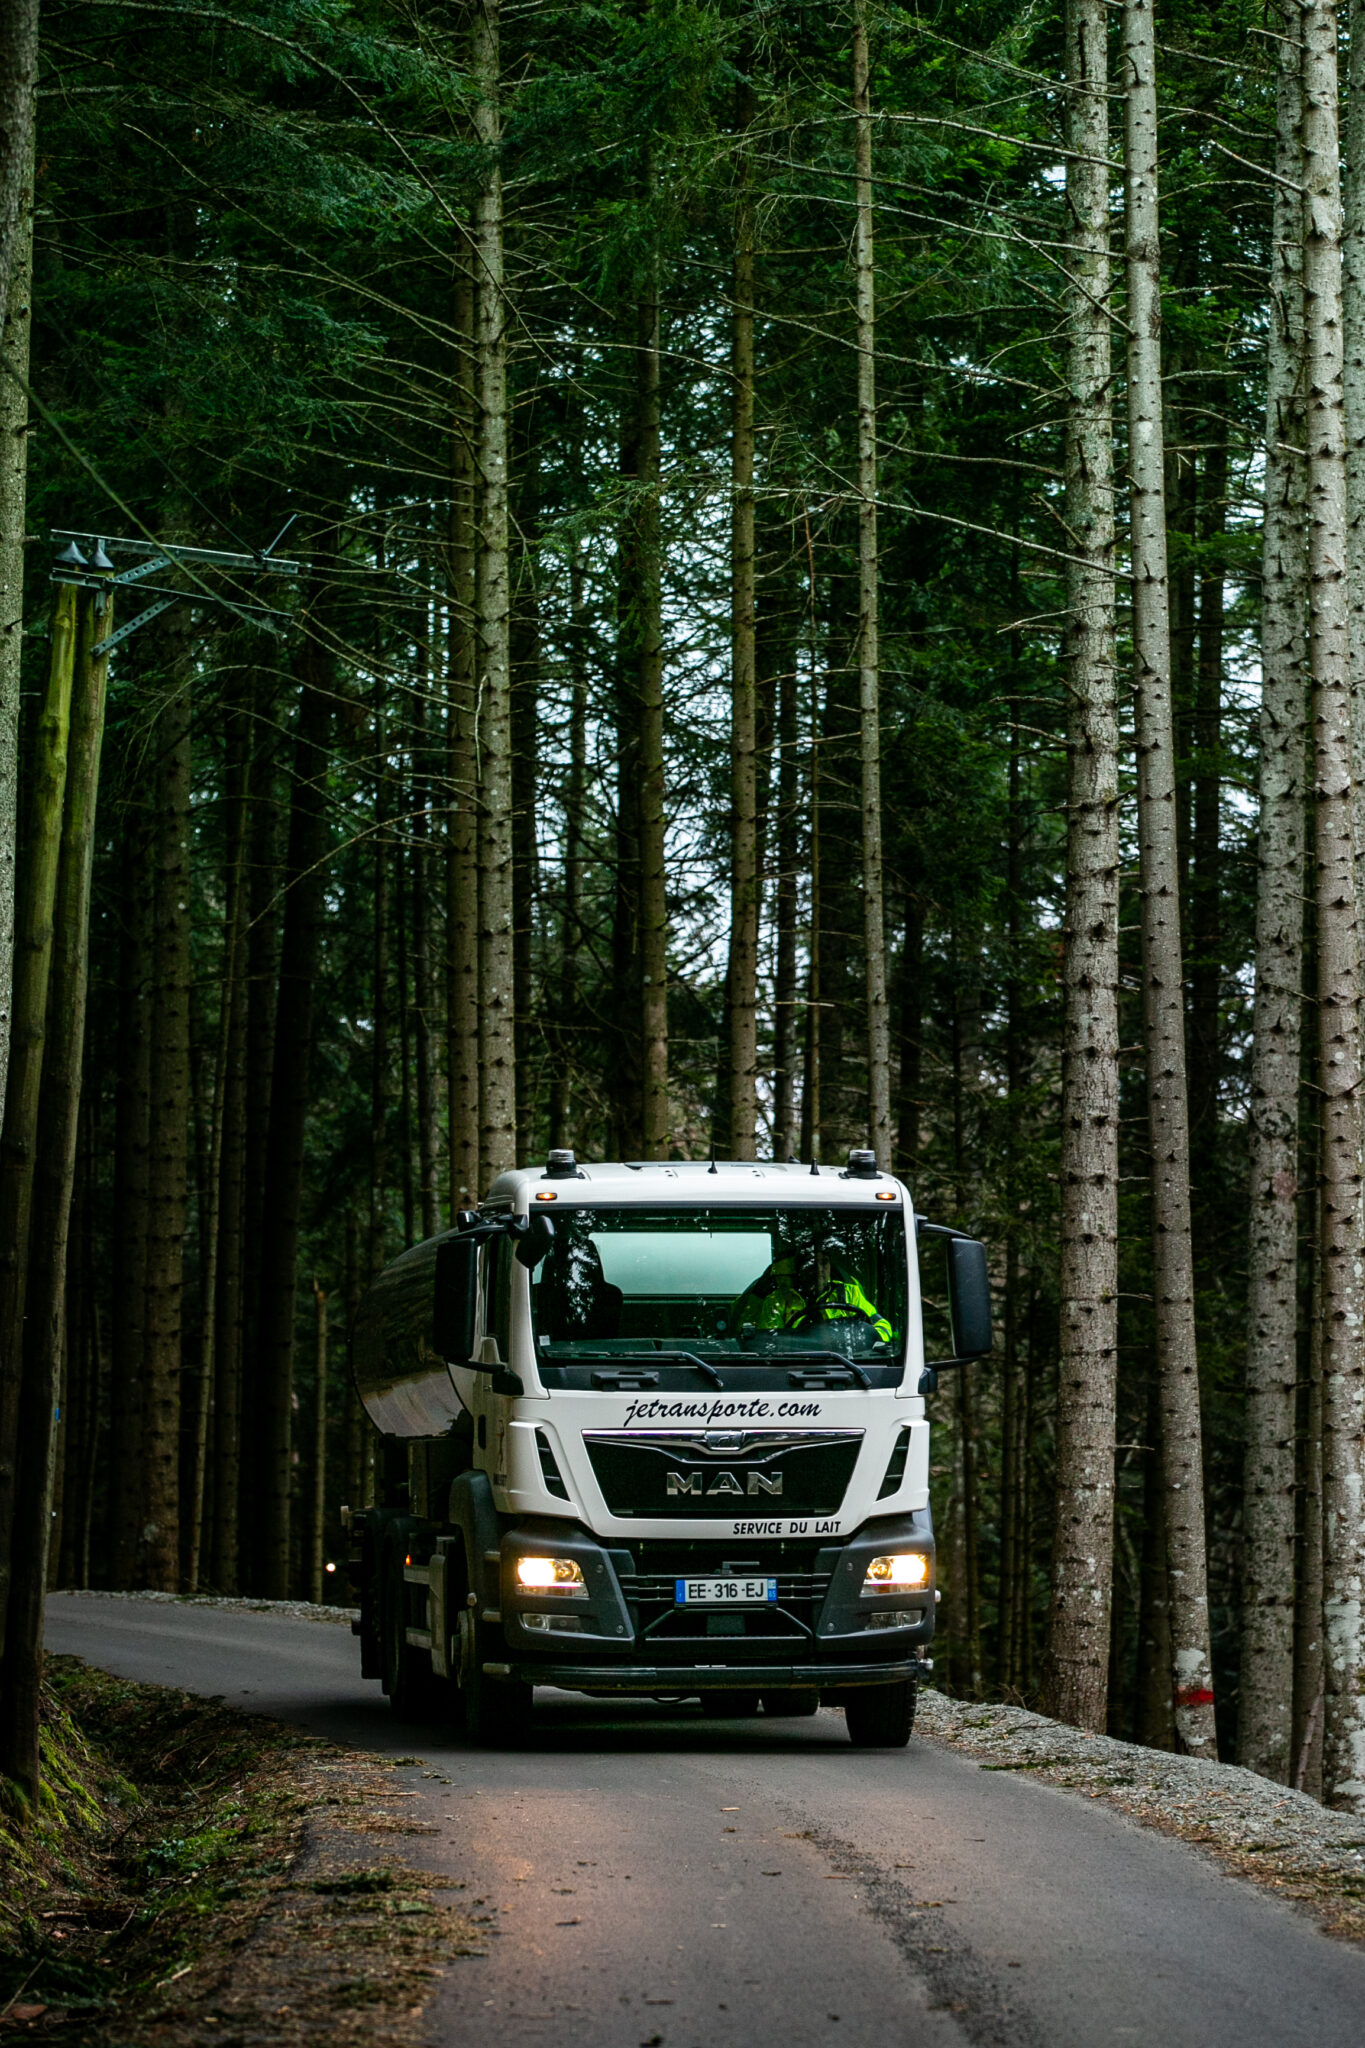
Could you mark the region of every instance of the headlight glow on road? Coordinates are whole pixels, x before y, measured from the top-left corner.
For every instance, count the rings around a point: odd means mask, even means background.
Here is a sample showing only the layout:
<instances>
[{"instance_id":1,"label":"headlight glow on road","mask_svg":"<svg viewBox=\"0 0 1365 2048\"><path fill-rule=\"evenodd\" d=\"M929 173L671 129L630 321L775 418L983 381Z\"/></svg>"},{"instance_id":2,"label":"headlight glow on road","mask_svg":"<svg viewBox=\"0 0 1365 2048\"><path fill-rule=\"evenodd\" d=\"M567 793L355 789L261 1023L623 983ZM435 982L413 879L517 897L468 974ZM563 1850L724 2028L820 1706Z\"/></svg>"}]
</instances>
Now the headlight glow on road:
<instances>
[{"instance_id":1,"label":"headlight glow on road","mask_svg":"<svg viewBox=\"0 0 1365 2048\"><path fill-rule=\"evenodd\" d=\"M581 1568L575 1559L530 1556L517 1559L516 1572L518 1584L525 1590L543 1593L587 1593Z\"/></svg>"},{"instance_id":2,"label":"headlight glow on road","mask_svg":"<svg viewBox=\"0 0 1365 2048\"><path fill-rule=\"evenodd\" d=\"M929 1558L923 1553L906 1553L876 1557L868 1564L864 1584L864 1591L894 1590L927 1585L929 1574Z\"/></svg>"}]
</instances>

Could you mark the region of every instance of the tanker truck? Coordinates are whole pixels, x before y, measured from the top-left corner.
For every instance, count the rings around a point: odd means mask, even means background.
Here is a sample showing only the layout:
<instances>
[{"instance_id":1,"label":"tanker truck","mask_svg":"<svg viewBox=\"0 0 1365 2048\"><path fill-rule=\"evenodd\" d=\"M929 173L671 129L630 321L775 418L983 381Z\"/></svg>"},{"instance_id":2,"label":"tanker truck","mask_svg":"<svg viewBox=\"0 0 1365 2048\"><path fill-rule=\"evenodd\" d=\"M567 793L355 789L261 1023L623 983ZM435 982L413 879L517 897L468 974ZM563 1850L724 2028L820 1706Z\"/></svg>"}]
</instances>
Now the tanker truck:
<instances>
[{"instance_id":1,"label":"tanker truck","mask_svg":"<svg viewBox=\"0 0 1365 2048\"><path fill-rule=\"evenodd\" d=\"M379 1435L375 1505L349 1515L362 1666L403 1717L450 1713L480 1745L518 1739L527 1729L534 1687L699 1704L703 1713L799 1715L841 1706L853 1745L900 1747L910 1738L919 1678L930 1670L937 1598L926 1404L942 1370L985 1355L992 1343L987 1259L981 1242L916 1217L909 1189L856 1150L845 1165L718 1161L579 1164L572 1152L552 1150L544 1167L506 1172L454 1228L407 1250L379 1275L359 1314L353 1355L358 1392ZM925 1306L946 1329L940 1356L926 1357ZM920 1252L933 1247L942 1285L921 1287Z\"/></svg>"}]
</instances>

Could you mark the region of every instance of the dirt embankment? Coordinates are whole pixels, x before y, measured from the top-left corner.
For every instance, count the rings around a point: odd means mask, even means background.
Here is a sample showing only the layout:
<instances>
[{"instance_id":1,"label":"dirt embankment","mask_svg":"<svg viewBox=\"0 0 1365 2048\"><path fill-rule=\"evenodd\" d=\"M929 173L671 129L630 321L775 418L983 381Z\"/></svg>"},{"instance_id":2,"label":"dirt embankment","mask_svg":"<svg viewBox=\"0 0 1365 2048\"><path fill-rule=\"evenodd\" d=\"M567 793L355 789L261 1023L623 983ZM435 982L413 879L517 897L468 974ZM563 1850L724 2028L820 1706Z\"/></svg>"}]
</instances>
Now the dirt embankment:
<instances>
[{"instance_id":1,"label":"dirt embankment","mask_svg":"<svg viewBox=\"0 0 1365 2048\"><path fill-rule=\"evenodd\" d=\"M452 1958L482 1953L481 1931L464 1909L461 1886L412 1869L403 1854L404 1837L425 1831L406 1818L392 1760L359 1754L177 1691L114 1679L70 1659L54 1659L45 1745L49 1793L37 1825L21 1833L0 1820L0 2031L7 2037L115 2048L251 2047L312 2042L410 2048L436 1975Z\"/></svg>"}]
</instances>

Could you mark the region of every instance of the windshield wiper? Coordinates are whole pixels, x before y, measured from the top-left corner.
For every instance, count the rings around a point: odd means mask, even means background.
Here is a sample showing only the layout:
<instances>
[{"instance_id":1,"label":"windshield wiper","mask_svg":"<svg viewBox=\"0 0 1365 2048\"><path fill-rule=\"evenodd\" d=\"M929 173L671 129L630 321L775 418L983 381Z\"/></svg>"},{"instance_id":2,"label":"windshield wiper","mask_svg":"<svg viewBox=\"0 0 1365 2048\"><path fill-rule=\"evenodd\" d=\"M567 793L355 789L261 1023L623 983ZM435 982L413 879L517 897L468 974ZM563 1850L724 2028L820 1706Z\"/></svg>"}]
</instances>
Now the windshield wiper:
<instances>
[{"instance_id":1,"label":"windshield wiper","mask_svg":"<svg viewBox=\"0 0 1365 2048\"><path fill-rule=\"evenodd\" d=\"M689 1366L716 1387L725 1390L726 1383L720 1373L703 1359L687 1351L660 1351L625 1357L618 1354L599 1355L597 1360L577 1358L547 1360L547 1363L562 1364L594 1363L599 1369L593 1373L594 1385L622 1385L626 1382L657 1384L657 1368L668 1363Z\"/></svg>"},{"instance_id":2,"label":"windshield wiper","mask_svg":"<svg viewBox=\"0 0 1365 2048\"><path fill-rule=\"evenodd\" d=\"M794 1385L824 1384L828 1382L832 1369L850 1375L863 1390L871 1390L871 1380L863 1368L849 1358L830 1352L809 1352L801 1354L803 1360L824 1360L828 1363L812 1367L788 1365L788 1379ZM784 1363L780 1356L773 1362Z\"/></svg>"}]
</instances>

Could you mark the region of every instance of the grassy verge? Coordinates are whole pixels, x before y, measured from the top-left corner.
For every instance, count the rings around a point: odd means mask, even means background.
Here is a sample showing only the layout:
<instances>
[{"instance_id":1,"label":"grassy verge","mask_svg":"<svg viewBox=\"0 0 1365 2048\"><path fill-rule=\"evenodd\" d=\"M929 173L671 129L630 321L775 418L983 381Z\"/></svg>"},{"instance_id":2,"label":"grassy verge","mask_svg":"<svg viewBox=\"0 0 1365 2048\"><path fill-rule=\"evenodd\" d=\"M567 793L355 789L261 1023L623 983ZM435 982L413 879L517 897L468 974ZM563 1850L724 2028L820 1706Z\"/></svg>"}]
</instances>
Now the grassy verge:
<instances>
[{"instance_id":1,"label":"grassy verge","mask_svg":"<svg viewBox=\"0 0 1365 2048\"><path fill-rule=\"evenodd\" d=\"M459 1909L459 1886L409 1867L399 1852L400 1837L418 1832L397 1807L392 1765L176 1691L118 1680L69 1659L53 1659L43 1740L48 1792L39 1820L23 1834L0 1823L0 2030L7 2036L87 2042L98 2048L218 2041L226 2048L251 2040L409 2041L440 1967L452 1957L481 1954L478 1931Z\"/></svg>"}]
</instances>

